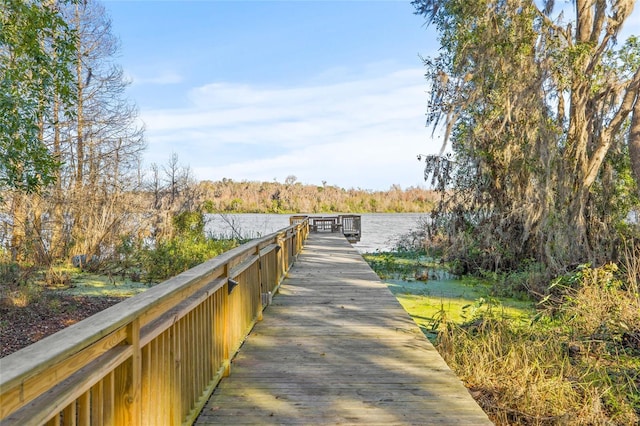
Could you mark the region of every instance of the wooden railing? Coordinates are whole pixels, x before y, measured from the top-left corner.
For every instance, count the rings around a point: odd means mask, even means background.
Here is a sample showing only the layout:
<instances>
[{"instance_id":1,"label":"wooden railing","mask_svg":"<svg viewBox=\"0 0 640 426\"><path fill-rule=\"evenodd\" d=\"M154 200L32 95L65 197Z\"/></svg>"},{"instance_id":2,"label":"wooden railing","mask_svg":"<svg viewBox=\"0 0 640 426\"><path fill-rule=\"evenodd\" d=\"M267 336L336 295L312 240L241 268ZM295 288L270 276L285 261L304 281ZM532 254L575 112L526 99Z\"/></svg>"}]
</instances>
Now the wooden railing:
<instances>
[{"instance_id":1,"label":"wooden railing","mask_svg":"<svg viewBox=\"0 0 640 426\"><path fill-rule=\"evenodd\" d=\"M0 425L172 425L191 424L222 377L230 373L230 361L257 320L261 319L264 306L277 290L308 234L308 221L303 221L275 233L240 246L206 262L0 360Z\"/></svg>"},{"instance_id":2,"label":"wooden railing","mask_svg":"<svg viewBox=\"0 0 640 426\"><path fill-rule=\"evenodd\" d=\"M361 237L361 216L349 214L348 215L328 216L318 216L296 215L290 217L290 224L294 224L299 223L305 220L309 222L309 228L310 232L340 232L346 237L348 241L352 243L360 241Z\"/></svg>"}]
</instances>

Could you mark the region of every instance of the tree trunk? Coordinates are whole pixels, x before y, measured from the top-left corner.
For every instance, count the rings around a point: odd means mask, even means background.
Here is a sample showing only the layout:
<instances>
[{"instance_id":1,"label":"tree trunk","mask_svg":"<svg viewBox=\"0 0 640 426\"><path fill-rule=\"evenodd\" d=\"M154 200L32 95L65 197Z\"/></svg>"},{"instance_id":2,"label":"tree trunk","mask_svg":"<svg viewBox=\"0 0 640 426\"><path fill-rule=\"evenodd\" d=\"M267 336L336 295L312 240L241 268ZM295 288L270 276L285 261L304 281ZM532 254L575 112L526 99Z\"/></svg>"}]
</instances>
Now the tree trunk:
<instances>
[{"instance_id":1,"label":"tree trunk","mask_svg":"<svg viewBox=\"0 0 640 426\"><path fill-rule=\"evenodd\" d=\"M25 238L25 231L26 213L24 207L24 197L26 196L18 191L14 191L11 209L11 216L13 220L10 235L11 233L10 251L11 249L11 258L13 262L19 262L24 260L23 253Z\"/></svg>"},{"instance_id":2,"label":"tree trunk","mask_svg":"<svg viewBox=\"0 0 640 426\"><path fill-rule=\"evenodd\" d=\"M564 210L563 205L568 207L566 218L569 222L564 224L567 240L556 246L565 253L557 253L561 258L566 256L565 261L572 262L578 256L589 255L587 239L587 228L585 215L585 209L588 198L589 189L585 182L585 178L587 173L589 136L587 114L588 92L588 85L584 80L584 76L576 76L571 88L570 98L569 125L566 150L564 154L564 163L568 166L562 171L563 177L564 189L561 193L559 211Z\"/></svg>"},{"instance_id":3,"label":"tree trunk","mask_svg":"<svg viewBox=\"0 0 640 426\"><path fill-rule=\"evenodd\" d=\"M631 166L635 179L639 198L640 196L640 96L637 96L635 102L631 119L631 123L630 134L628 143L631 162Z\"/></svg>"},{"instance_id":4,"label":"tree trunk","mask_svg":"<svg viewBox=\"0 0 640 426\"><path fill-rule=\"evenodd\" d=\"M74 247L77 254L84 254L84 218L83 211L85 207L84 199L84 168L85 164L84 141L84 94L83 67L82 59L84 54L82 36L77 36L76 69L76 93L77 97L76 112L76 166L72 200L73 233ZM82 23L80 5L76 3L75 8L75 27L78 32L81 32Z\"/></svg>"},{"instance_id":5,"label":"tree trunk","mask_svg":"<svg viewBox=\"0 0 640 426\"><path fill-rule=\"evenodd\" d=\"M61 171L58 170L53 194L51 218L50 222L52 231L50 252L52 259L58 259L63 257L66 253L63 232L64 227L63 200L62 180ZM54 100L53 109L53 155L57 162L62 160L60 134L61 136L61 125L59 121L60 109L60 103L57 95Z\"/></svg>"},{"instance_id":6,"label":"tree trunk","mask_svg":"<svg viewBox=\"0 0 640 426\"><path fill-rule=\"evenodd\" d=\"M84 128L83 124L84 120L83 112L84 94L83 69L82 58L83 53L81 37L77 37L77 44L76 73L77 104L76 106L77 118L76 153L77 159L75 185L78 190L82 189L83 183L84 155L84 142L83 138ZM76 4L76 29L79 29L81 25L81 21L79 5Z\"/></svg>"}]
</instances>

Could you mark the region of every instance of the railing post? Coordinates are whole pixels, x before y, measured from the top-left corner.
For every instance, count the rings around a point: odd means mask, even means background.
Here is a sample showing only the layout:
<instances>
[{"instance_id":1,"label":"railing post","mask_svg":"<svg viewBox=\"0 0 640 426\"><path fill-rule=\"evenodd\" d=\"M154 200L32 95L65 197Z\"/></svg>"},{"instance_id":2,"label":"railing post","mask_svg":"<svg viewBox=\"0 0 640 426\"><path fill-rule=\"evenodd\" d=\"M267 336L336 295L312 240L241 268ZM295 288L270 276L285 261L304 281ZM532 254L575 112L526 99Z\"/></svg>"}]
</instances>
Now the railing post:
<instances>
[{"instance_id":1,"label":"railing post","mask_svg":"<svg viewBox=\"0 0 640 426\"><path fill-rule=\"evenodd\" d=\"M86 329L77 329L78 336L62 330L63 349L54 351L45 345L39 344L36 351L46 365L12 357L10 365L19 366L25 361L32 375L26 382L17 374L7 380L3 370L0 418L1 424L27 424L23 421L11 423L12 419L38 418L53 424L62 420L111 425L182 424L191 414L211 376L215 374L215 381L230 374L230 361L250 326L263 317L262 293L276 292L302 248L310 229L308 217L295 226L285 228L257 242L255 246L240 247L191 273L182 274L148 291L154 297L134 297L122 303L122 309L114 308L101 313ZM213 292L216 308L200 306L206 302L209 289ZM204 336L204 327L209 318L214 318L212 336ZM210 367L206 364L212 361L202 353L213 351L206 346L215 341L217 345L210 357L216 361ZM230 295L233 279L238 280L243 285ZM86 366L102 357L98 371ZM56 393L51 399L42 392ZM198 375L198 369L203 370L204 377ZM196 352L189 347L193 342Z\"/></svg>"},{"instance_id":2,"label":"railing post","mask_svg":"<svg viewBox=\"0 0 640 426\"><path fill-rule=\"evenodd\" d=\"M257 318L258 322L263 320L263 311L262 294L265 290L263 286L262 277L262 267L260 253L260 247L259 243L256 247L256 255L258 258L257 263L258 261L258 275L259 289L258 296L259 300L258 307Z\"/></svg>"},{"instance_id":3,"label":"railing post","mask_svg":"<svg viewBox=\"0 0 640 426\"><path fill-rule=\"evenodd\" d=\"M231 334L230 329L232 313L229 304L229 284L228 280L229 276L229 266L227 262L224 267L224 272L225 282L222 294L223 300L222 305L225 311L223 317L223 357L224 369L223 376L226 377L230 375L231 371L230 369L231 365L230 358Z\"/></svg>"},{"instance_id":4,"label":"railing post","mask_svg":"<svg viewBox=\"0 0 640 426\"><path fill-rule=\"evenodd\" d=\"M302 249L304 241L303 229L303 225L302 224L296 229L297 233L297 237L298 245L296 256L298 256Z\"/></svg>"},{"instance_id":5,"label":"railing post","mask_svg":"<svg viewBox=\"0 0 640 426\"><path fill-rule=\"evenodd\" d=\"M281 280L283 273L283 255L285 248L281 239L279 235L276 239L276 243L280 249L276 253L276 266L275 277L277 285L281 284Z\"/></svg>"},{"instance_id":6,"label":"railing post","mask_svg":"<svg viewBox=\"0 0 640 426\"><path fill-rule=\"evenodd\" d=\"M167 385L170 392L170 400L172 401L170 413L170 425L180 425L182 420L182 401L181 397L182 393L182 366L183 362L182 357L183 356L180 341L180 327L175 323L174 326L168 329L169 349L169 368L171 368Z\"/></svg>"},{"instance_id":7,"label":"railing post","mask_svg":"<svg viewBox=\"0 0 640 426\"><path fill-rule=\"evenodd\" d=\"M135 318L127 327L127 334L126 343L132 347L132 356L119 367L120 374L116 376L116 424L137 425L141 425L141 411L140 407L141 395L141 384L142 360L140 344L140 325L139 318Z\"/></svg>"}]
</instances>

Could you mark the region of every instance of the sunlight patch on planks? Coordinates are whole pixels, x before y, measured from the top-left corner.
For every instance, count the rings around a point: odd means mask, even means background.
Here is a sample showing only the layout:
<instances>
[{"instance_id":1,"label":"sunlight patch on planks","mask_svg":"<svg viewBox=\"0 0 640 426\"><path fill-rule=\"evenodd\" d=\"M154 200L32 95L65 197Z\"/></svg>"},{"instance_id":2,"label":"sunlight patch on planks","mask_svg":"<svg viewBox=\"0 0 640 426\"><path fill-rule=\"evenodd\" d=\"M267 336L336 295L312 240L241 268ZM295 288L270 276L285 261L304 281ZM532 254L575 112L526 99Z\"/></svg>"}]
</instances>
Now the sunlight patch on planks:
<instances>
[{"instance_id":1,"label":"sunlight patch on planks","mask_svg":"<svg viewBox=\"0 0 640 426\"><path fill-rule=\"evenodd\" d=\"M492 423L388 289L377 277L355 249L339 234L311 234L297 262L290 271L272 305L265 310L264 320L258 323L232 363L230 376L222 380L197 420L196 425L229 424L416 424L488 425Z\"/></svg>"}]
</instances>

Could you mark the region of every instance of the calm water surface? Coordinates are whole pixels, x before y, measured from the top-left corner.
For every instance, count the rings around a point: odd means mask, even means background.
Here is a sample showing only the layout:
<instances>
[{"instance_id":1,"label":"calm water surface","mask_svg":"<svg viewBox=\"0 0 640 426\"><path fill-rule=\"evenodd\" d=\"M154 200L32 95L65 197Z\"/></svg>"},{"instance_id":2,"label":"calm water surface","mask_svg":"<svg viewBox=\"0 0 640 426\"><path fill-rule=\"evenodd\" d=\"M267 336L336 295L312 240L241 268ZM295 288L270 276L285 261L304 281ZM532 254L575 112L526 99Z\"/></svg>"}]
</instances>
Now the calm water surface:
<instances>
[{"instance_id":1,"label":"calm water surface","mask_svg":"<svg viewBox=\"0 0 640 426\"><path fill-rule=\"evenodd\" d=\"M352 244L360 253L388 250L392 249L399 237L417 228L428 217L428 213L400 213L394 214L377 213L361 214L362 237L360 242ZM285 227L289 226L289 214L284 215L278 214L211 214L206 216L207 223L205 230L208 234L217 237L241 236L242 237L255 238L267 235ZM332 216L330 213L323 216Z\"/></svg>"}]
</instances>

